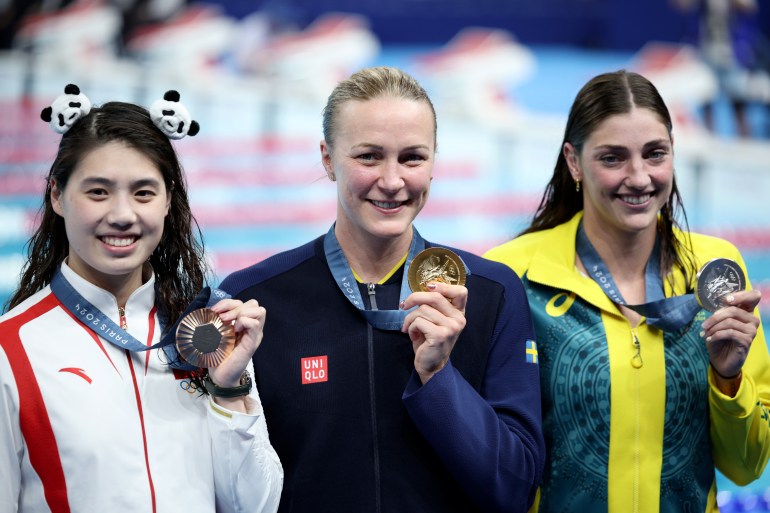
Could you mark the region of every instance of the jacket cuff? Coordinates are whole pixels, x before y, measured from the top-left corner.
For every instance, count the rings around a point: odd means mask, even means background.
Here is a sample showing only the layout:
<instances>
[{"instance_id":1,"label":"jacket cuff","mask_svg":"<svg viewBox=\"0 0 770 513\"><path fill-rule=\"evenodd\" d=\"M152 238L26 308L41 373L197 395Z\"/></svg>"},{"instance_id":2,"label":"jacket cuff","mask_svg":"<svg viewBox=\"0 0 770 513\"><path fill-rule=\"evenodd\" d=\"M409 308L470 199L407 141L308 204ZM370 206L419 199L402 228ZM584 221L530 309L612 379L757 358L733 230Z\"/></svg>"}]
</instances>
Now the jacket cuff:
<instances>
[{"instance_id":1,"label":"jacket cuff","mask_svg":"<svg viewBox=\"0 0 770 513\"><path fill-rule=\"evenodd\" d=\"M713 369L708 369L708 376L710 401L712 405L726 415L735 418L744 418L749 416L756 406L757 399L755 383L749 374L744 369L742 373L741 382L737 391L734 397L727 396L720 391L717 387L714 380Z\"/></svg>"}]
</instances>

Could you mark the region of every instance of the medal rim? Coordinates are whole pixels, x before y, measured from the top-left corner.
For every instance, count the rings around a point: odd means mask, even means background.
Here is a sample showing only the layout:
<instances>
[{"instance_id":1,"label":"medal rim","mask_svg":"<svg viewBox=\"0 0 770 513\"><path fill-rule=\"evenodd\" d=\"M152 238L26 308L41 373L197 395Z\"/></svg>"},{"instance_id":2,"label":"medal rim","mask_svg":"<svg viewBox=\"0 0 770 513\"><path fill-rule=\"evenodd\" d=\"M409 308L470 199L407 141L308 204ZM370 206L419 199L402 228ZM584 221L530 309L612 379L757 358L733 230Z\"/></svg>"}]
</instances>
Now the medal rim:
<instances>
[{"instance_id":1,"label":"medal rim","mask_svg":"<svg viewBox=\"0 0 770 513\"><path fill-rule=\"evenodd\" d=\"M226 323L212 310L208 308L200 308L189 313L181 320L177 328L175 345L181 358L192 365L201 368L215 367L221 363L232 350L235 344L235 332L232 324ZM192 337L196 327L212 323L220 334L220 342L215 350L204 353L193 346Z\"/></svg>"},{"instance_id":2,"label":"medal rim","mask_svg":"<svg viewBox=\"0 0 770 513\"><path fill-rule=\"evenodd\" d=\"M416 275L419 264L433 254L438 254L445 257L454 262L458 269L458 280L456 285L464 286L466 281L466 273L465 266L461 258L453 251L445 247L437 246L426 248L419 252L412 260L407 271L408 284L412 292L426 292L427 288L417 279Z\"/></svg>"},{"instance_id":3,"label":"medal rim","mask_svg":"<svg viewBox=\"0 0 770 513\"><path fill-rule=\"evenodd\" d=\"M746 284L746 279L744 271L735 260L722 257L718 257L710 260L703 264L696 275L696 279L695 294L696 300L701 307L712 313L719 309L722 305L715 304L706 297L701 298L701 290L705 284L705 279L704 274L709 268L721 265L728 267L735 272L739 279L739 288L736 290L745 290Z\"/></svg>"}]
</instances>

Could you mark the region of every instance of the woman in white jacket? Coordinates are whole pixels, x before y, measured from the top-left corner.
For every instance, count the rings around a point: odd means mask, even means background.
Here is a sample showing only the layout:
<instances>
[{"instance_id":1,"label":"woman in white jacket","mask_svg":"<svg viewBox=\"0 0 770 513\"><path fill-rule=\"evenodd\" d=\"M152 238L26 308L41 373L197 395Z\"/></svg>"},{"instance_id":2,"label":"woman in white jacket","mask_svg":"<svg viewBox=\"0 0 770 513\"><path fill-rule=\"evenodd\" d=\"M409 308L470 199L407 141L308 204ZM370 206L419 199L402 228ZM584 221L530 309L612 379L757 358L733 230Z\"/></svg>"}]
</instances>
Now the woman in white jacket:
<instances>
[{"instance_id":1,"label":"woman in white jacket","mask_svg":"<svg viewBox=\"0 0 770 513\"><path fill-rule=\"evenodd\" d=\"M154 512L275 511L284 479L280 462L270 443L258 393L248 376L252 356L261 341L266 311L254 301L242 302L227 298L207 303L235 332L235 347L223 361L206 369L185 367L173 348L175 322L194 300L206 304L205 294L197 294L204 284L206 270L199 230L190 210L184 176L170 138L198 132L181 104L160 103L159 116L130 103L110 102L95 108L72 84L42 115L63 137L49 174L40 223L28 245L29 256L18 289L8 302L9 311L0 318L0 512Z\"/></svg>"}]
</instances>

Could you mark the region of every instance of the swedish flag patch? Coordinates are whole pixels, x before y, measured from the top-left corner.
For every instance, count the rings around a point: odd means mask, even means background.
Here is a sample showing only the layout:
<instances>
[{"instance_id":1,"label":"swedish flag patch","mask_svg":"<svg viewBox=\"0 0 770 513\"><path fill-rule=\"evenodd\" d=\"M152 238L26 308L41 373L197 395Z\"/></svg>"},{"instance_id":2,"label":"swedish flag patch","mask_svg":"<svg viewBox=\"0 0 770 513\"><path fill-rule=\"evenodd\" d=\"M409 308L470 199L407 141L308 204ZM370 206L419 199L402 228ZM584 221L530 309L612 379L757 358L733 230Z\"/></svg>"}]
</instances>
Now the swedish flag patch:
<instances>
[{"instance_id":1,"label":"swedish flag patch","mask_svg":"<svg viewBox=\"0 0 770 513\"><path fill-rule=\"evenodd\" d=\"M534 340L526 340L526 362L531 363L538 364L538 354L537 345Z\"/></svg>"}]
</instances>

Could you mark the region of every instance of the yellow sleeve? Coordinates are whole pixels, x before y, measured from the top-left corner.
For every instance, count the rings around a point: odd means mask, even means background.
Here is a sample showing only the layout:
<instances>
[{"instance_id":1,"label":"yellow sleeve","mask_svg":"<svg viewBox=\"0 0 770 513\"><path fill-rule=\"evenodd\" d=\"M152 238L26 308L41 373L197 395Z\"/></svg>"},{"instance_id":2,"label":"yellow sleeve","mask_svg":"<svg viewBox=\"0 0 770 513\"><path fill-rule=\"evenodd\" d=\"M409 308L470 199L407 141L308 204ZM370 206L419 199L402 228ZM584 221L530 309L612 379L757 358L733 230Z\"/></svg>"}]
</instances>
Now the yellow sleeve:
<instances>
[{"instance_id":1,"label":"yellow sleeve","mask_svg":"<svg viewBox=\"0 0 770 513\"><path fill-rule=\"evenodd\" d=\"M709 380L710 432L714 464L723 474L735 483L741 486L748 484L761 476L770 456L770 378L770 358L761 322L742 370L742 381L734 398L723 394L715 387L712 371L709 369ZM745 270L745 265L742 258L738 257L738 263ZM755 315L759 316L759 309L755 309Z\"/></svg>"}]
</instances>

